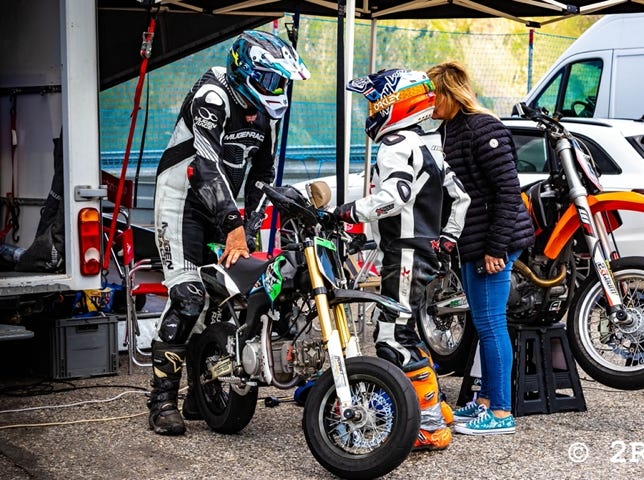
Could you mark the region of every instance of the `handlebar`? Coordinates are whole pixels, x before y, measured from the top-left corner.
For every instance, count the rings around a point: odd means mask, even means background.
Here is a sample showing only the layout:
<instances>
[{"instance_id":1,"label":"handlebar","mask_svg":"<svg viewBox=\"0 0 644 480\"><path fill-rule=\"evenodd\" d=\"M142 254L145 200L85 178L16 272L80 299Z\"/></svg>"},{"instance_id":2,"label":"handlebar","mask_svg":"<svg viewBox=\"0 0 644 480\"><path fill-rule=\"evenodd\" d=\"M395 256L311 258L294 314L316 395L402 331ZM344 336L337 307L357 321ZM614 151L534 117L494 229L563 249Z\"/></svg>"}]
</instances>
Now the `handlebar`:
<instances>
[{"instance_id":1,"label":"handlebar","mask_svg":"<svg viewBox=\"0 0 644 480\"><path fill-rule=\"evenodd\" d=\"M271 186L266 183L258 180L254 185L267 196L266 197L270 200L280 213L298 218L301 222L307 226L315 226L318 222L318 217L315 209L298 190L291 186Z\"/></svg>"},{"instance_id":2,"label":"handlebar","mask_svg":"<svg viewBox=\"0 0 644 480\"><path fill-rule=\"evenodd\" d=\"M548 115L548 111L543 108L533 108L529 106L524 102L514 105L520 117L534 121L539 125L545 128L548 133L555 138L562 137L571 138L572 136L560 122L554 118Z\"/></svg>"}]
</instances>

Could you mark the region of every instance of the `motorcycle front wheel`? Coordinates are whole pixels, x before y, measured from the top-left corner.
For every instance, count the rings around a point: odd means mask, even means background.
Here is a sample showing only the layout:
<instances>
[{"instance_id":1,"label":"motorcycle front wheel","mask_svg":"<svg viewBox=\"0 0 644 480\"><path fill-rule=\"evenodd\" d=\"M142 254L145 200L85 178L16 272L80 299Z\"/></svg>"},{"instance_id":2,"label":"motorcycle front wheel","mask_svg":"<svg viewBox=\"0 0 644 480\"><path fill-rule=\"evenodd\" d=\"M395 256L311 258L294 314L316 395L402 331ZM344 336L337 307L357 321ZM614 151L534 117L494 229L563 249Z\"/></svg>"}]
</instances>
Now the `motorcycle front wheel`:
<instances>
[{"instance_id":1,"label":"motorcycle front wheel","mask_svg":"<svg viewBox=\"0 0 644 480\"><path fill-rule=\"evenodd\" d=\"M209 380L211 367L221 360L229 355L226 347L229 336L235 335L235 328L232 324L225 322L210 324L195 340L189 349L190 373L198 408L208 426L214 431L224 434L232 434L241 431L251 420L255 411L258 395L258 387L252 387L244 391L227 383L216 380Z\"/></svg>"},{"instance_id":2,"label":"motorcycle front wheel","mask_svg":"<svg viewBox=\"0 0 644 480\"><path fill-rule=\"evenodd\" d=\"M436 368L437 373L442 374L453 372L457 375L463 375L473 345L476 337L476 332L472 322L459 275L453 268L442 278L433 280L428 286L425 293L425 304L421 306L417 320L417 326L420 337L429 349Z\"/></svg>"},{"instance_id":3,"label":"motorcycle front wheel","mask_svg":"<svg viewBox=\"0 0 644 480\"><path fill-rule=\"evenodd\" d=\"M411 451L419 430L420 412L415 392L411 383L398 367L378 357L353 357L346 360L346 369L352 396L352 405L355 415L349 419L343 419L331 369L327 370L316 382L309 394L304 408L303 429L307 443L316 460L326 469L339 477L351 479L373 478L387 474L401 464Z\"/></svg>"},{"instance_id":4,"label":"motorcycle front wheel","mask_svg":"<svg viewBox=\"0 0 644 480\"><path fill-rule=\"evenodd\" d=\"M595 273L586 278L577 291L567 317L567 334L572 352L580 367L592 378L603 385L622 390L634 390L644 388L644 257L625 257L611 262L611 268L630 319L626 324L618 325L611 323L606 312L606 297Z\"/></svg>"}]
</instances>

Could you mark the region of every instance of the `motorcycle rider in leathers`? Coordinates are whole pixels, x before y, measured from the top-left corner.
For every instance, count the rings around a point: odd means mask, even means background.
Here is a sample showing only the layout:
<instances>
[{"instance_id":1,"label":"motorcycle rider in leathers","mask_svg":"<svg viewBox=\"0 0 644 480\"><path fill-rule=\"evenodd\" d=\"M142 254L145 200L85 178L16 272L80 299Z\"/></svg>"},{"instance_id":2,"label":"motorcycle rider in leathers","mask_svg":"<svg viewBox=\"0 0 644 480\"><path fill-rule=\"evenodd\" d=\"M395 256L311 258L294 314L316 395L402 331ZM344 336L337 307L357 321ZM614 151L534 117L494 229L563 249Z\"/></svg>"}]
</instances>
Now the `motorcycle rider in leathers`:
<instances>
[{"instance_id":1,"label":"motorcycle rider in leathers","mask_svg":"<svg viewBox=\"0 0 644 480\"><path fill-rule=\"evenodd\" d=\"M442 398L430 353L417 335L415 325L426 286L437 275L445 274L449 269L450 255L463 228L470 198L448 165L444 162L440 134L424 132L419 123L430 118L434 108L435 96L431 82L424 73L400 69L391 69L349 81L347 89L364 95L369 102L369 111L365 129L370 138L380 143L373 174L371 195L336 207L334 214L347 223L369 222L380 252L381 293L399 301L412 312L396 315L380 313L374 335L377 355L401 367L414 385L421 409L421 426L414 449L444 449L451 442L451 431L447 426L452 420L451 409ZM451 208L444 212L449 215L443 226L443 191L451 197Z\"/></svg>"},{"instance_id":2,"label":"motorcycle rider in leathers","mask_svg":"<svg viewBox=\"0 0 644 480\"><path fill-rule=\"evenodd\" d=\"M261 193L255 186L256 181L271 183L274 179L274 163L279 123L288 106L287 90L290 80L309 79L310 73L293 48L278 37L265 32L251 30L243 33L235 40L228 54L225 67L212 67L198 80L184 100L171 138L158 166L155 199L155 234L169 296L152 345L153 376L151 397L148 403L150 428L159 434L178 435L185 433L184 420L177 407L178 391L189 337L205 304L205 291L197 272L197 267L213 261L206 245L211 242L226 243L220 261L228 267L242 256L247 258L254 247L253 239L263 216ZM191 392L189 378L189 388L182 409L183 417L197 420L200 416ZM244 198L245 213L255 212L244 220L235 202L245 179Z\"/></svg>"}]
</instances>

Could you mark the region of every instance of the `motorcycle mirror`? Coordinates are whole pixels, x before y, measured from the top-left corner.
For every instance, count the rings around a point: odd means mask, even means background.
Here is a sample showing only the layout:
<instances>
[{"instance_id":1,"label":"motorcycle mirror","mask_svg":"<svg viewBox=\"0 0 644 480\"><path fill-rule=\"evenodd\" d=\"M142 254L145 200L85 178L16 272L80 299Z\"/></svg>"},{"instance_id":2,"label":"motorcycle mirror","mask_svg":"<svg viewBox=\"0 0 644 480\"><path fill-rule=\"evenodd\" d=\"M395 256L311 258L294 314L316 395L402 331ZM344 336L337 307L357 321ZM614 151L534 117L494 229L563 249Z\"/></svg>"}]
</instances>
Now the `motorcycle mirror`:
<instances>
[{"instance_id":1,"label":"motorcycle mirror","mask_svg":"<svg viewBox=\"0 0 644 480\"><path fill-rule=\"evenodd\" d=\"M329 202L331 198L331 193L330 188L326 182L322 181L316 181L306 185L307 193L314 207L320 209L325 207Z\"/></svg>"}]
</instances>

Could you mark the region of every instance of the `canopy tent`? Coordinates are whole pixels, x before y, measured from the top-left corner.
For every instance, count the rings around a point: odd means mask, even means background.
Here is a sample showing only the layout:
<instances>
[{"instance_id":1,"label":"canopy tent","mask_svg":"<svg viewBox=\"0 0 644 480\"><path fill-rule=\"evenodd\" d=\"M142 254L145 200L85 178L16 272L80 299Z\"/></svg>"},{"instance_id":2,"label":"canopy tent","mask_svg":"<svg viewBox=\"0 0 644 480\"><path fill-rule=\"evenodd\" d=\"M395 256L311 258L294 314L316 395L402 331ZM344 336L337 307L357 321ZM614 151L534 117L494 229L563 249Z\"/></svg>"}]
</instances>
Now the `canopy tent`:
<instances>
[{"instance_id":1,"label":"canopy tent","mask_svg":"<svg viewBox=\"0 0 644 480\"><path fill-rule=\"evenodd\" d=\"M502 17L535 27L580 14L601 14L644 12L644 0L592 0L588 1L570 0L564 3L552 0L366 0L242 0L97 0L99 35L101 88L106 88L134 77L138 74L140 38L146 22L147 9L151 5L159 6L159 11L154 49L149 68L156 68L235 36L244 30L263 24L288 12L305 15L334 16L343 15L345 9L355 11L355 18L370 20L395 19L428 19ZM352 48L347 40L345 52ZM538 17L550 17L546 20L536 21Z\"/></svg>"},{"instance_id":2,"label":"canopy tent","mask_svg":"<svg viewBox=\"0 0 644 480\"><path fill-rule=\"evenodd\" d=\"M353 23L355 18L374 21L385 19L458 18L501 17L519 22L533 28L577 15L631 13L644 11L644 0L569 0L565 3L553 0L340 0L247 0L243 1L225 0L97 0L98 10L101 88L105 88L137 76L138 71L140 40L148 9L153 5L158 9L158 26L149 68L153 69L232 37L244 30L258 26L289 12L299 15L333 16L346 21L338 22L338 48L337 115L338 121L337 154L337 201L343 203L346 190L345 181L348 171L347 163L349 144L350 109L345 108L349 101L343 87L352 74L353 36Z\"/></svg>"}]
</instances>

